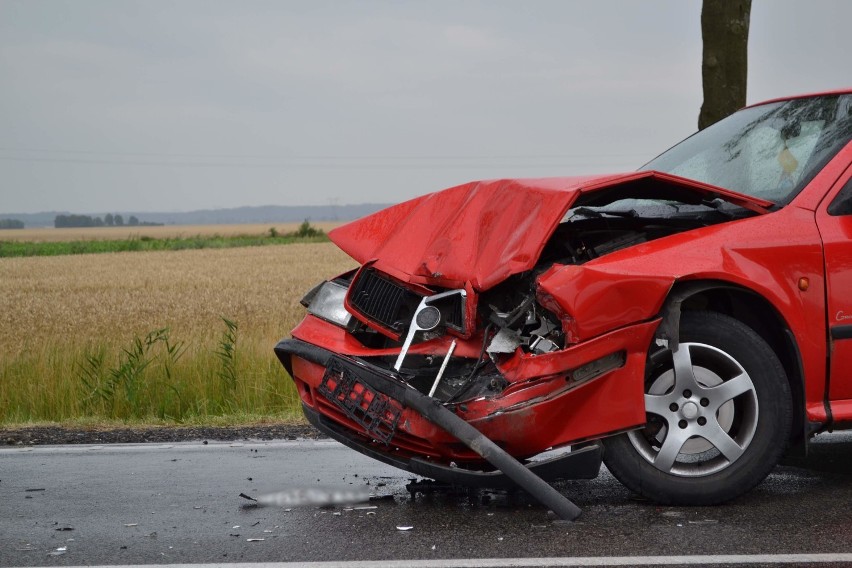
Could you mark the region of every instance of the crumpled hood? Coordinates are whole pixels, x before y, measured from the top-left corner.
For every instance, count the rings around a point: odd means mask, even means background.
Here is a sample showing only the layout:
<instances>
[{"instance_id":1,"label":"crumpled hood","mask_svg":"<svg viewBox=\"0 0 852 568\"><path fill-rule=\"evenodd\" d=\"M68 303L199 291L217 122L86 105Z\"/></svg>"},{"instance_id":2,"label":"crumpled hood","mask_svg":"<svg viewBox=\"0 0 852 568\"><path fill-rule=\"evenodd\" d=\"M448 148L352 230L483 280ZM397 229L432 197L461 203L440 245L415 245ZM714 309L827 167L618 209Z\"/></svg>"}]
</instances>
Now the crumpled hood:
<instances>
[{"instance_id":1,"label":"crumpled hood","mask_svg":"<svg viewBox=\"0 0 852 568\"><path fill-rule=\"evenodd\" d=\"M510 276L533 268L546 243L568 210L581 194L624 187L631 197L657 198L661 189L665 195L684 191L696 201L711 194L756 211L764 212L771 203L691 180L659 172L647 171L613 175L538 179L509 179L473 182L416 198L391 207L330 231L331 240L361 264L374 261L376 268L403 280L449 287L460 287L468 284L480 291L489 289Z\"/></svg>"}]
</instances>

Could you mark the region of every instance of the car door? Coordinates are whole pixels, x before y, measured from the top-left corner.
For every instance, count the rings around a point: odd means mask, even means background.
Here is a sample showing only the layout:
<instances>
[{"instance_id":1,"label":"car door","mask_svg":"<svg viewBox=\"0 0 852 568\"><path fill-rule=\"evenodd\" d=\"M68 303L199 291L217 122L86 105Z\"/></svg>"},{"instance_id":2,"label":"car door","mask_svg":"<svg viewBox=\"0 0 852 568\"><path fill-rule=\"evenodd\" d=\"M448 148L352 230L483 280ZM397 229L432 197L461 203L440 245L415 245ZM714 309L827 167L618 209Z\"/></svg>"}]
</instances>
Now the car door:
<instances>
[{"instance_id":1,"label":"car door","mask_svg":"<svg viewBox=\"0 0 852 568\"><path fill-rule=\"evenodd\" d=\"M852 416L852 167L847 169L817 211L817 222L824 245L826 275L827 321L828 330L830 376L829 397L832 401L832 411L839 420L849 420Z\"/></svg>"}]
</instances>

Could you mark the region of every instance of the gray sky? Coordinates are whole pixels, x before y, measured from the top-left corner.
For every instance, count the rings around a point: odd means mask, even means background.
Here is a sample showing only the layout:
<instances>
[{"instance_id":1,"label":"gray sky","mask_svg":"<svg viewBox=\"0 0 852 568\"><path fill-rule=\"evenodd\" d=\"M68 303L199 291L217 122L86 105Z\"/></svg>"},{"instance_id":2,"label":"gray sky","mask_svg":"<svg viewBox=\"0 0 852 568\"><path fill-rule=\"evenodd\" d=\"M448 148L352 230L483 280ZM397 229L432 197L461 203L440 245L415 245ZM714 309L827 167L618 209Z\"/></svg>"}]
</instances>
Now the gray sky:
<instances>
[{"instance_id":1,"label":"gray sky","mask_svg":"<svg viewBox=\"0 0 852 568\"><path fill-rule=\"evenodd\" d=\"M312 205L399 201L473 179L587 174L632 170L695 130L701 99L700 0L469 1L242 1L0 0L0 213L68 210L73 212L172 211L252 205ZM852 86L848 33L852 4L846 0L753 0L750 37L749 102L790 94Z\"/></svg>"}]
</instances>

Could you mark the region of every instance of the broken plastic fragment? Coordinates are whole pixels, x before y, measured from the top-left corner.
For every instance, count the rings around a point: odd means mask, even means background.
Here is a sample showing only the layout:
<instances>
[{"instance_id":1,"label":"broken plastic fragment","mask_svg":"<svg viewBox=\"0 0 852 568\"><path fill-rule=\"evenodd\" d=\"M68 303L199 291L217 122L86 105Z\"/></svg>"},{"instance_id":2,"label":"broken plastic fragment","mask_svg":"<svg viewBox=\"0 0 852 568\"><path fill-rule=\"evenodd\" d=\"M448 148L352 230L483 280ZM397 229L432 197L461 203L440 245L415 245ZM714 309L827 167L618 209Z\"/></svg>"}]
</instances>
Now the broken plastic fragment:
<instances>
[{"instance_id":1,"label":"broken plastic fragment","mask_svg":"<svg viewBox=\"0 0 852 568\"><path fill-rule=\"evenodd\" d=\"M240 493L239 496L240 497L248 500L257 502L257 499L254 498L245 494L246 493Z\"/></svg>"},{"instance_id":2,"label":"broken plastic fragment","mask_svg":"<svg viewBox=\"0 0 852 568\"><path fill-rule=\"evenodd\" d=\"M400 531L409 531L413 529L415 527L411 526L397 526L396 529Z\"/></svg>"},{"instance_id":3,"label":"broken plastic fragment","mask_svg":"<svg viewBox=\"0 0 852 568\"><path fill-rule=\"evenodd\" d=\"M261 542L265 540L264 538L249 538L248 537L247 542Z\"/></svg>"},{"instance_id":4,"label":"broken plastic fragment","mask_svg":"<svg viewBox=\"0 0 852 568\"><path fill-rule=\"evenodd\" d=\"M379 495L374 495L369 498L369 501L373 502L376 501L393 501L395 496L391 495L385 495L377 496ZM383 486L386 484L379 484L379 486Z\"/></svg>"},{"instance_id":5,"label":"broken plastic fragment","mask_svg":"<svg viewBox=\"0 0 852 568\"><path fill-rule=\"evenodd\" d=\"M126 527L134 527L138 526L138 523L127 523L123 525Z\"/></svg>"}]
</instances>

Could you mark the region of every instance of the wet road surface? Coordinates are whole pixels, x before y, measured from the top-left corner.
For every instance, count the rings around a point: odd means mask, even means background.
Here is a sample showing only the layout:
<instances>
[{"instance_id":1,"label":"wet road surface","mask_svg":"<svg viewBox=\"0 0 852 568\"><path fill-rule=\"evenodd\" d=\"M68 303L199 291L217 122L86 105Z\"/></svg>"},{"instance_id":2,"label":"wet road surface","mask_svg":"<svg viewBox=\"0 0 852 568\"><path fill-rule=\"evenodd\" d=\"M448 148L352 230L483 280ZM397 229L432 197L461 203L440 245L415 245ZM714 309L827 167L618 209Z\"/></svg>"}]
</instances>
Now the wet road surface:
<instances>
[{"instance_id":1,"label":"wet road surface","mask_svg":"<svg viewBox=\"0 0 852 568\"><path fill-rule=\"evenodd\" d=\"M0 449L0 566L270 562L415 559L781 554L852 553L852 433L817 436L809 457L789 459L755 490L733 503L713 508L662 507L635 498L604 470L597 480L564 483L558 487L585 511L575 524L549 520L544 509L521 494L466 492L410 496L405 487L412 477L400 470L375 462L331 441L19 447ZM239 497L240 493L256 496L288 489L320 486L364 490L386 498L351 506L259 506Z\"/></svg>"}]
</instances>

